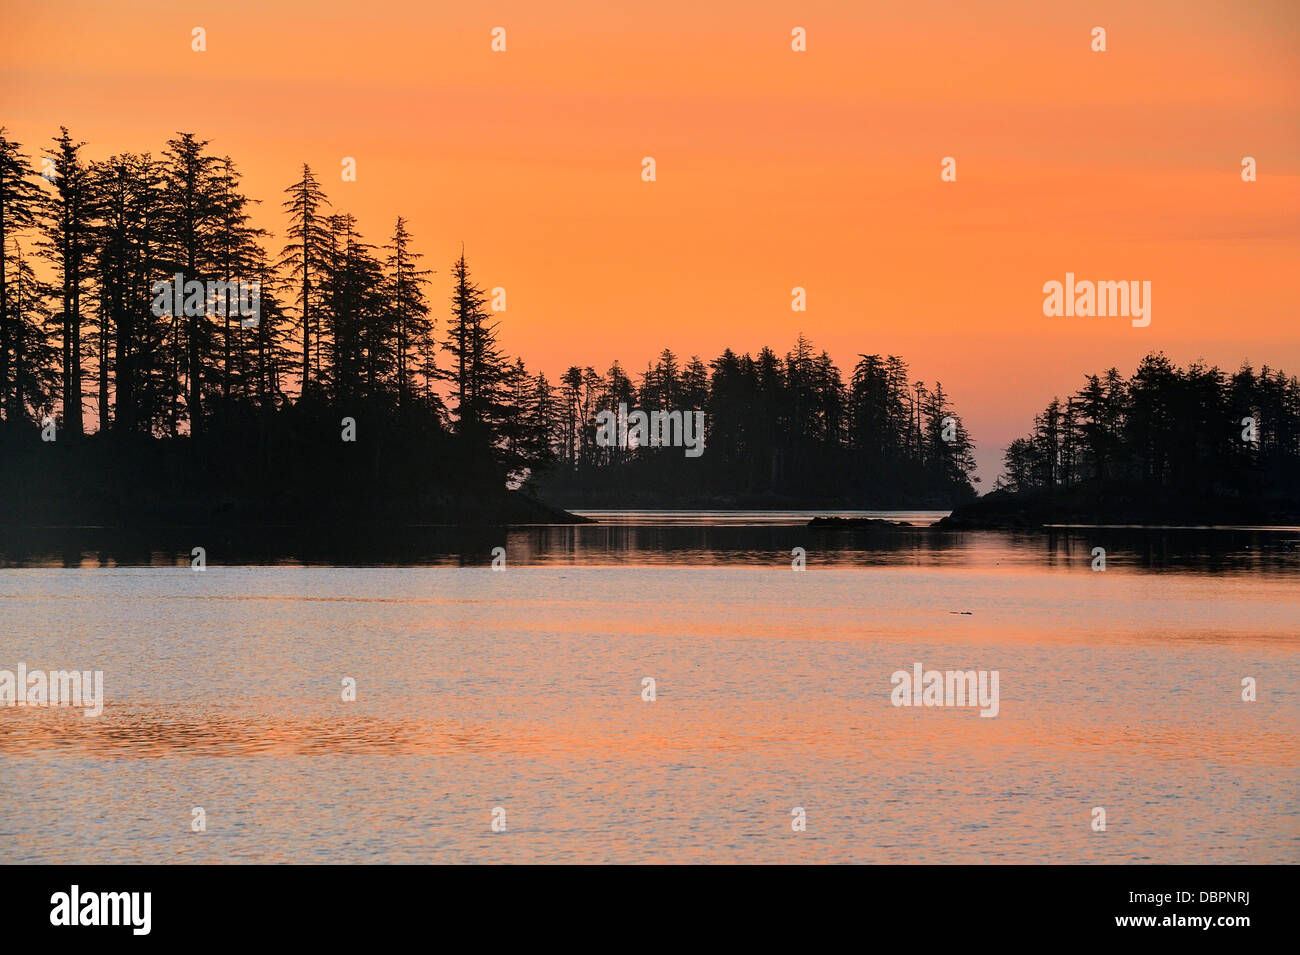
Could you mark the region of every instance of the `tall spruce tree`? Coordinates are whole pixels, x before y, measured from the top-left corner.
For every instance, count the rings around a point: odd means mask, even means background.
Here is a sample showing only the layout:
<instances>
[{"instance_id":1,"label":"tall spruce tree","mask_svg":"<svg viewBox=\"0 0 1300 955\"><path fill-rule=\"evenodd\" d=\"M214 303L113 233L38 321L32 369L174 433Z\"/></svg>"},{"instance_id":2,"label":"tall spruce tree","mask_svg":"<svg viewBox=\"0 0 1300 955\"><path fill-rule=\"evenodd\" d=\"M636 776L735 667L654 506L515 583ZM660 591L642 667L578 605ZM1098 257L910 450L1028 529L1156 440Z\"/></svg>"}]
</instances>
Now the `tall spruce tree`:
<instances>
[{"instance_id":1,"label":"tall spruce tree","mask_svg":"<svg viewBox=\"0 0 1300 955\"><path fill-rule=\"evenodd\" d=\"M52 163L52 189L44 201L41 247L53 266L59 291L58 316L61 365L60 399L64 432L74 439L84 435L82 362L84 354L82 305L92 274L92 262L95 244L96 197L91 173L81 154L84 143L73 140L66 127L62 127L47 154Z\"/></svg>"},{"instance_id":2,"label":"tall spruce tree","mask_svg":"<svg viewBox=\"0 0 1300 955\"><path fill-rule=\"evenodd\" d=\"M434 331L429 308L425 300L423 288L432 272L418 267L421 255L412 249L410 236L404 219L398 216L391 241L385 248L388 254L384 264L385 272L384 280L387 309L389 313L387 324L393 330L396 365L396 393L399 407L411 399L415 391L414 376L419 367L421 356L428 352Z\"/></svg>"},{"instance_id":3,"label":"tall spruce tree","mask_svg":"<svg viewBox=\"0 0 1300 955\"><path fill-rule=\"evenodd\" d=\"M308 165L304 163L300 180L283 190L288 198L281 205L289 216L288 240L281 254L280 267L292 276L301 332L301 368L300 399L306 397L312 388L311 348L315 306L318 295L313 283L322 281L331 255L332 236L324 209L329 206L329 201Z\"/></svg>"},{"instance_id":4,"label":"tall spruce tree","mask_svg":"<svg viewBox=\"0 0 1300 955\"><path fill-rule=\"evenodd\" d=\"M453 289L451 314L444 349L450 354L452 367L443 373L451 383L455 406L455 426L470 473L475 474L487 468L500 470L502 465L499 443L504 416L504 401L508 370L498 344L495 324L489 323L485 292L472 281L463 250L452 268Z\"/></svg>"},{"instance_id":5,"label":"tall spruce tree","mask_svg":"<svg viewBox=\"0 0 1300 955\"><path fill-rule=\"evenodd\" d=\"M19 235L36 224L41 198L40 190L32 178L34 174L18 142L9 139L4 128L0 126L0 416L17 423L25 414L22 389L16 385L18 377L17 367L23 363L23 349L27 341L18 326L24 309L16 303L11 303L11 283L18 281L18 271L24 265L19 244Z\"/></svg>"},{"instance_id":6,"label":"tall spruce tree","mask_svg":"<svg viewBox=\"0 0 1300 955\"><path fill-rule=\"evenodd\" d=\"M188 132L169 140L164 154L164 193L166 205L166 257L171 268L181 275L182 287L193 280L204 284L203 305L200 309L187 292L184 308L174 308L174 343L178 368L183 371L185 386L185 409L192 435L200 435L204 427L204 395L209 369L215 374L216 335L207 300L206 284L209 279L220 280L213 260L221 225L219 220L217 158L204 152L207 142L199 140Z\"/></svg>"}]
</instances>

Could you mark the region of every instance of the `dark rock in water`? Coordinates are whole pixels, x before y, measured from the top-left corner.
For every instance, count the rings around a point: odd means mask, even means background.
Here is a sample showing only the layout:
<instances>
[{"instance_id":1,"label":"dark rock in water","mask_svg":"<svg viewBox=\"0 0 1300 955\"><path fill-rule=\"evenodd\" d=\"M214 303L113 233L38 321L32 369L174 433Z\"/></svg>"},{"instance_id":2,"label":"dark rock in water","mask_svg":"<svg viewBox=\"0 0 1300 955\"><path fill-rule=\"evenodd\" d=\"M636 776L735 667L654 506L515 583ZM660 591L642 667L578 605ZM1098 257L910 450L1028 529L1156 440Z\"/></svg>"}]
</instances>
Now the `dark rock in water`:
<instances>
[{"instance_id":1,"label":"dark rock in water","mask_svg":"<svg viewBox=\"0 0 1300 955\"><path fill-rule=\"evenodd\" d=\"M913 528L917 526L907 522L883 520L885 519L856 517L851 518L839 517L815 517L807 526L811 528L833 528L837 529L854 528Z\"/></svg>"}]
</instances>

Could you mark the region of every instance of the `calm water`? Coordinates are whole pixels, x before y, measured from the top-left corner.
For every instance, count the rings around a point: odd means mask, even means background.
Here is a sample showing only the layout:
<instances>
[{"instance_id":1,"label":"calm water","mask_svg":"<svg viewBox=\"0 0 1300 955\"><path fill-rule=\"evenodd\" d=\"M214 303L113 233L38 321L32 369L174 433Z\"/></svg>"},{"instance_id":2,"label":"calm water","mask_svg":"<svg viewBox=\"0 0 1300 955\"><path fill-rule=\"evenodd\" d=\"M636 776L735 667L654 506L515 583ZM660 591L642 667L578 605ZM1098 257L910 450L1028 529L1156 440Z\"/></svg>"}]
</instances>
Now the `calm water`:
<instances>
[{"instance_id":1,"label":"calm water","mask_svg":"<svg viewBox=\"0 0 1300 955\"><path fill-rule=\"evenodd\" d=\"M0 707L0 862L531 862L538 861L865 862L1300 862L1300 531L1063 531L1054 534L944 533L922 528L810 531L806 514L599 514L600 525L468 532L429 528L322 537L286 532L204 538L184 531L131 539L85 528L0 538L0 669L103 669L105 713ZM998 669L1001 712L990 720L972 709L892 707L891 674L920 661L928 669ZM207 571L190 570L191 547L206 547ZM1258 702L1241 702L1242 678L1257 680ZM191 832L192 808L206 810L207 832ZM342 678L356 679L357 701L340 700ZM939 514L876 515L928 525ZM1094 546L1107 549L1106 572L1091 571ZM807 831L791 831L792 808L806 809ZM493 547L506 548L506 570L490 571ZM1107 810L1107 832L1089 828L1096 806ZM806 551L807 571L791 572L794 547ZM642 701L642 678L656 680L657 700ZM493 808L505 809L506 832L491 831Z\"/></svg>"}]
</instances>

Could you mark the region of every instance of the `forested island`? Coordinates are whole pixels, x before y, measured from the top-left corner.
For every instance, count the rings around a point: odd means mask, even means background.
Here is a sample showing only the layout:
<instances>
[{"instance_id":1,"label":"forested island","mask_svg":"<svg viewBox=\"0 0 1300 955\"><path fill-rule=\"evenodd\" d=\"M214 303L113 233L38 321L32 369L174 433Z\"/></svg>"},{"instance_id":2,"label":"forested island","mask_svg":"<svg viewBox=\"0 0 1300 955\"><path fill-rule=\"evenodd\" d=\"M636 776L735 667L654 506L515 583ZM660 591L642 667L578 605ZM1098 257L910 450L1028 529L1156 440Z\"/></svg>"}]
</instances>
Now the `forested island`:
<instances>
[{"instance_id":1,"label":"forested island","mask_svg":"<svg viewBox=\"0 0 1300 955\"><path fill-rule=\"evenodd\" d=\"M1256 371L1247 363L1232 373L1199 363L1180 369L1161 353L1147 355L1127 380L1114 367L1102 375L1088 375L1081 390L1063 401L1055 397L1035 420L1032 433L1011 443L1005 454L1005 472L992 493L960 507L936 526L949 529L1028 528L1067 524L1170 525L1300 525L1300 381L1267 365Z\"/></svg>"},{"instance_id":2,"label":"forested island","mask_svg":"<svg viewBox=\"0 0 1300 955\"><path fill-rule=\"evenodd\" d=\"M744 506L947 507L974 498L972 442L941 385L925 386L896 356L860 355L847 381L830 357L801 336L783 357L774 350L683 360L667 348L641 372L571 366L554 382L503 352L488 293L475 282L463 251L444 279L447 299L439 301L406 220L398 215L381 245L366 240L353 216L336 210L307 164L283 192L281 238L257 227L235 163L189 132L170 138L161 153L121 153L95 162L65 128L35 162L0 129L0 524L402 523L579 521L556 506ZM704 454L688 458L679 448L599 442L598 414L622 407L704 413Z\"/></svg>"}]
</instances>

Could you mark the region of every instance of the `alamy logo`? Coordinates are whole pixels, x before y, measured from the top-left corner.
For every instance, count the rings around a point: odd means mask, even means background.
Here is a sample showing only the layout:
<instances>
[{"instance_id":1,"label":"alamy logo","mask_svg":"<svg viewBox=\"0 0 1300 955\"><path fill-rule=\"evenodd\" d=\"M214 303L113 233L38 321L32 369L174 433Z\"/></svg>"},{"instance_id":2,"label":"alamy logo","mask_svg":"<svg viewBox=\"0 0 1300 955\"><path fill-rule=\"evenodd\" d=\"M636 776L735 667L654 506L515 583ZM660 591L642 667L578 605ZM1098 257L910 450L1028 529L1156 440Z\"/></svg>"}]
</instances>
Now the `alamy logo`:
<instances>
[{"instance_id":1,"label":"alamy logo","mask_svg":"<svg viewBox=\"0 0 1300 955\"><path fill-rule=\"evenodd\" d=\"M704 411L634 411L629 414L626 403L619 403L617 413L606 408L596 415L596 442L598 447L638 448L643 447L685 447L685 457L697 458L704 451Z\"/></svg>"},{"instance_id":2,"label":"alamy logo","mask_svg":"<svg viewBox=\"0 0 1300 955\"><path fill-rule=\"evenodd\" d=\"M193 317L212 315L217 317L240 316L242 328L256 328L260 319L260 281L245 282L241 280L201 282L197 280L184 281L182 273L176 273L171 280L155 281L151 288L153 314L158 317L183 315Z\"/></svg>"},{"instance_id":3,"label":"alamy logo","mask_svg":"<svg viewBox=\"0 0 1300 955\"><path fill-rule=\"evenodd\" d=\"M953 671L923 670L922 662L914 662L912 671L895 671L891 677L891 703L896 707L918 706L931 707L944 706L951 707L980 706L980 717L997 717L999 710L999 670Z\"/></svg>"},{"instance_id":4,"label":"alamy logo","mask_svg":"<svg viewBox=\"0 0 1300 955\"><path fill-rule=\"evenodd\" d=\"M51 897L50 924L56 926L131 926L135 936L148 935L151 930L151 892L81 892L78 885L73 884L69 892L54 893Z\"/></svg>"},{"instance_id":5,"label":"alamy logo","mask_svg":"<svg viewBox=\"0 0 1300 955\"><path fill-rule=\"evenodd\" d=\"M1132 327L1147 327L1151 321L1151 281L1076 281L1074 272L1067 272L1064 283L1052 280L1045 283L1042 290L1044 294L1043 314L1048 317L1109 317L1131 317Z\"/></svg>"},{"instance_id":6,"label":"alamy logo","mask_svg":"<svg viewBox=\"0 0 1300 955\"><path fill-rule=\"evenodd\" d=\"M54 706L83 707L86 717L96 717L102 713L103 699L103 671L28 670L25 663L19 662L16 672L0 669L0 706Z\"/></svg>"}]
</instances>

